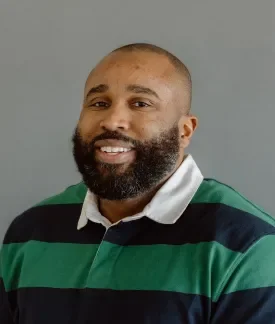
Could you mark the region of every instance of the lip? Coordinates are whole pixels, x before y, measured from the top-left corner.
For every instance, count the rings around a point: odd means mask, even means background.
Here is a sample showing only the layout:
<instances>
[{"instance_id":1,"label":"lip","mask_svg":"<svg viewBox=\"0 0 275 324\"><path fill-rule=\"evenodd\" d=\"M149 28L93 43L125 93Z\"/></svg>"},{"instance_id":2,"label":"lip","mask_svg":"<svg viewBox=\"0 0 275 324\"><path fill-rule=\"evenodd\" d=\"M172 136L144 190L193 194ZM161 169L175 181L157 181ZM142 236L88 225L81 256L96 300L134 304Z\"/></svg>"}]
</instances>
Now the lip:
<instances>
[{"instance_id":1,"label":"lip","mask_svg":"<svg viewBox=\"0 0 275 324\"><path fill-rule=\"evenodd\" d=\"M104 140L100 140L95 143L95 147L98 148L106 146L115 147L120 147L128 149L132 149L134 147L131 144L123 141L111 139L108 139Z\"/></svg>"},{"instance_id":2,"label":"lip","mask_svg":"<svg viewBox=\"0 0 275 324\"><path fill-rule=\"evenodd\" d=\"M119 164L130 163L134 161L135 159L136 153L133 149L127 152L123 152L110 154L106 152L101 151L100 148L96 148L95 152L95 156L97 160L104 163L115 164ZM122 147L124 146L119 146Z\"/></svg>"}]
</instances>

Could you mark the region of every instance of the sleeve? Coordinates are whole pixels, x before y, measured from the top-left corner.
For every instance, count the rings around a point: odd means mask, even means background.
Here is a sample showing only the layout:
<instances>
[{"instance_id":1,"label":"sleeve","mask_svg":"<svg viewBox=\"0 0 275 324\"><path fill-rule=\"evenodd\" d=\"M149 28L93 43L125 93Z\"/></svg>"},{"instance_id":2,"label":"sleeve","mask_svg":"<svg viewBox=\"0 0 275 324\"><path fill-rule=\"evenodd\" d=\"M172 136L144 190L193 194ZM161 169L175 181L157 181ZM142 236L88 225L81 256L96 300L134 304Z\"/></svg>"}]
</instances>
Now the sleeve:
<instances>
[{"instance_id":1,"label":"sleeve","mask_svg":"<svg viewBox=\"0 0 275 324\"><path fill-rule=\"evenodd\" d=\"M1 249L0 251L0 323L7 324L14 324L14 322L12 316L8 299L8 294L5 289L4 281L2 273L3 267L3 263Z\"/></svg>"},{"instance_id":2,"label":"sleeve","mask_svg":"<svg viewBox=\"0 0 275 324\"><path fill-rule=\"evenodd\" d=\"M245 324L247 323L252 324L275 323L275 234L263 236L257 243L255 243L244 253L240 256L238 261L229 270L214 301L212 310L212 314L210 324Z\"/></svg>"}]
</instances>

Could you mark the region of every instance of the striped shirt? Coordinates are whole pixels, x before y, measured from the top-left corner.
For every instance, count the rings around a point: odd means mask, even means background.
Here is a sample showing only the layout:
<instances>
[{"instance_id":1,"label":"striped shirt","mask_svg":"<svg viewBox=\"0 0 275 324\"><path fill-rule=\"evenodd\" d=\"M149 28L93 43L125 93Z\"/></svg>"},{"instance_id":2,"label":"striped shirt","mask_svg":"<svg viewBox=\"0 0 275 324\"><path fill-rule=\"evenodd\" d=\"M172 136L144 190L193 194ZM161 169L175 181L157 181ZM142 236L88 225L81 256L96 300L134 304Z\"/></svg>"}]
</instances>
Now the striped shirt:
<instances>
[{"instance_id":1,"label":"striped shirt","mask_svg":"<svg viewBox=\"0 0 275 324\"><path fill-rule=\"evenodd\" d=\"M42 202L15 218L7 231L1 251L0 268L0 324L31 324L120 323L197 324L201 323L222 324L252 324L275 323L275 220L230 187L211 179L201 179L197 189L185 192L189 199L181 197L183 207L179 216L180 196L173 197L173 190L169 191L170 195L160 195L156 201L163 206L158 211L166 210L165 217L153 217L148 206L144 211L145 215L107 226L103 221L92 220L86 204L90 194L83 183L69 187L62 193ZM182 178L176 176L161 189L163 194L173 187L179 178L175 191L179 187L199 183L190 174L197 168L189 169ZM169 215L164 205L169 205L173 215ZM91 210L95 205L89 204Z\"/></svg>"}]
</instances>

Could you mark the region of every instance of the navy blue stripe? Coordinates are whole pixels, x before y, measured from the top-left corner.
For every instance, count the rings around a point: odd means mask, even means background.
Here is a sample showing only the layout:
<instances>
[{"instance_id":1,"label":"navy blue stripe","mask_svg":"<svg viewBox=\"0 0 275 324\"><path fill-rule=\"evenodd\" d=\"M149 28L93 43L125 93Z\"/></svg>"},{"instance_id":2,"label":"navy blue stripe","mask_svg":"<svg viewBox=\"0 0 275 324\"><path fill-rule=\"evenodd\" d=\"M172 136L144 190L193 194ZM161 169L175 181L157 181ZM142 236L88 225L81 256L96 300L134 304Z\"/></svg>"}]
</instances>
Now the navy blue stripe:
<instances>
[{"instance_id":1,"label":"navy blue stripe","mask_svg":"<svg viewBox=\"0 0 275 324\"><path fill-rule=\"evenodd\" d=\"M124 245L140 245L163 244L179 245L188 243L195 244L201 242L217 241L226 247L235 251L244 252L254 241L259 239L265 235L275 233L275 228L269 224L250 214L223 204L201 204L190 204L183 215L175 224L169 225L164 225L153 221L145 217L135 221L129 222L122 222L108 230L104 240L117 244ZM82 205L49 205L31 209L16 219L10 228L5 238L5 243L16 242L23 242L31 239L40 241L53 242L89 243L93 244L100 243L105 233L105 229L102 225L88 221L88 225L78 232L76 228L81 211Z\"/></svg>"},{"instance_id":2,"label":"navy blue stripe","mask_svg":"<svg viewBox=\"0 0 275 324\"><path fill-rule=\"evenodd\" d=\"M197 324L202 323L221 324L242 324L246 323L253 324L274 323L275 315L275 287L270 287L232 293L221 297L217 303L212 303L208 298L197 295L189 295L171 292L137 291L121 291L86 289L87 290L36 288L21 289L9 293L9 298L17 323L26 324L53 324L98 323L102 324L117 323L127 323L138 324L142 323L171 324ZM5 321L0 323L11 324Z\"/></svg>"},{"instance_id":3,"label":"navy blue stripe","mask_svg":"<svg viewBox=\"0 0 275 324\"><path fill-rule=\"evenodd\" d=\"M63 205L48 205L35 207L28 210L16 218L15 219L9 228L5 236L4 241L5 244L12 243L22 243L31 240L35 240L47 242L55 242L93 244L100 243L105 232L105 227L99 224L89 222L90 226L86 226L84 231L77 231L77 225L82 209L82 204L69 204Z\"/></svg>"},{"instance_id":4,"label":"navy blue stripe","mask_svg":"<svg viewBox=\"0 0 275 324\"><path fill-rule=\"evenodd\" d=\"M141 324L142 323L171 324L189 324L208 323L211 307L211 301L206 297L169 292L139 291L122 291L102 290L86 289L88 290L62 289L30 288L8 293L13 306L13 311L19 314L20 324L57 324L96 323L100 324L121 323Z\"/></svg>"},{"instance_id":5,"label":"navy blue stripe","mask_svg":"<svg viewBox=\"0 0 275 324\"><path fill-rule=\"evenodd\" d=\"M4 285L2 278L0 278L0 323L3 324L14 324L14 322L12 316L11 310L8 303L8 294L5 292Z\"/></svg>"},{"instance_id":6,"label":"navy blue stripe","mask_svg":"<svg viewBox=\"0 0 275 324\"><path fill-rule=\"evenodd\" d=\"M211 320L211 324L240 324L248 323L251 324L256 324L275 323L275 287L268 287L264 288L252 289L251 290L236 292L225 295L222 296L217 303L213 304L212 310L213 314Z\"/></svg>"},{"instance_id":7,"label":"navy blue stripe","mask_svg":"<svg viewBox=\"0 0 275 324\"><path fill-rule=\"evenodd\" d=\"M255 241L266 235L275 233L275 228L269 224L250 214L223 204L191 204L175 224L169 225L164 225L151 220L145 217L139 220L128 222L122 222L108 231L104 239L112 243L123 245L141 245L164 244L172 245L193 244L205 242L215 241L234 251L241 252L245 252L251 245Z\"/></svg>"}]
</instances>

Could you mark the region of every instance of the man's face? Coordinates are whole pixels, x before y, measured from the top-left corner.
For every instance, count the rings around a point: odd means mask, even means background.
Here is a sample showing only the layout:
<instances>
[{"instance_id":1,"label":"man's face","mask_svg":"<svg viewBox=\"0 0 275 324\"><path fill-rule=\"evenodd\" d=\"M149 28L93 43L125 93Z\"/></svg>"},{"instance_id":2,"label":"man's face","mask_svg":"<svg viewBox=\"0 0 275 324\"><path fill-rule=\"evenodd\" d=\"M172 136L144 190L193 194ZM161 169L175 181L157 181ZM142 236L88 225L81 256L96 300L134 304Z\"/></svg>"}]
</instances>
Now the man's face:
<instances>
[{"instance_id":1,"label":"man's face","mask_svg":"<svg viewBox=\"0 0 275 324\"><path fill-rule=\"evenodd\" d=\"M84 181L90 190L101 198L111 200L119 200L133 198L146 192L158 185L161 181L175 170L183 156L180 140L179 117L179 84L173 80L175 74L174 69L168 59L162 56L151 53L124 53L118 52L110 55L101 62L92 72L88 78L85 89L83 107L78 125L73 136L74 154L76 163Z\"/></svg>"}]
</instances>

